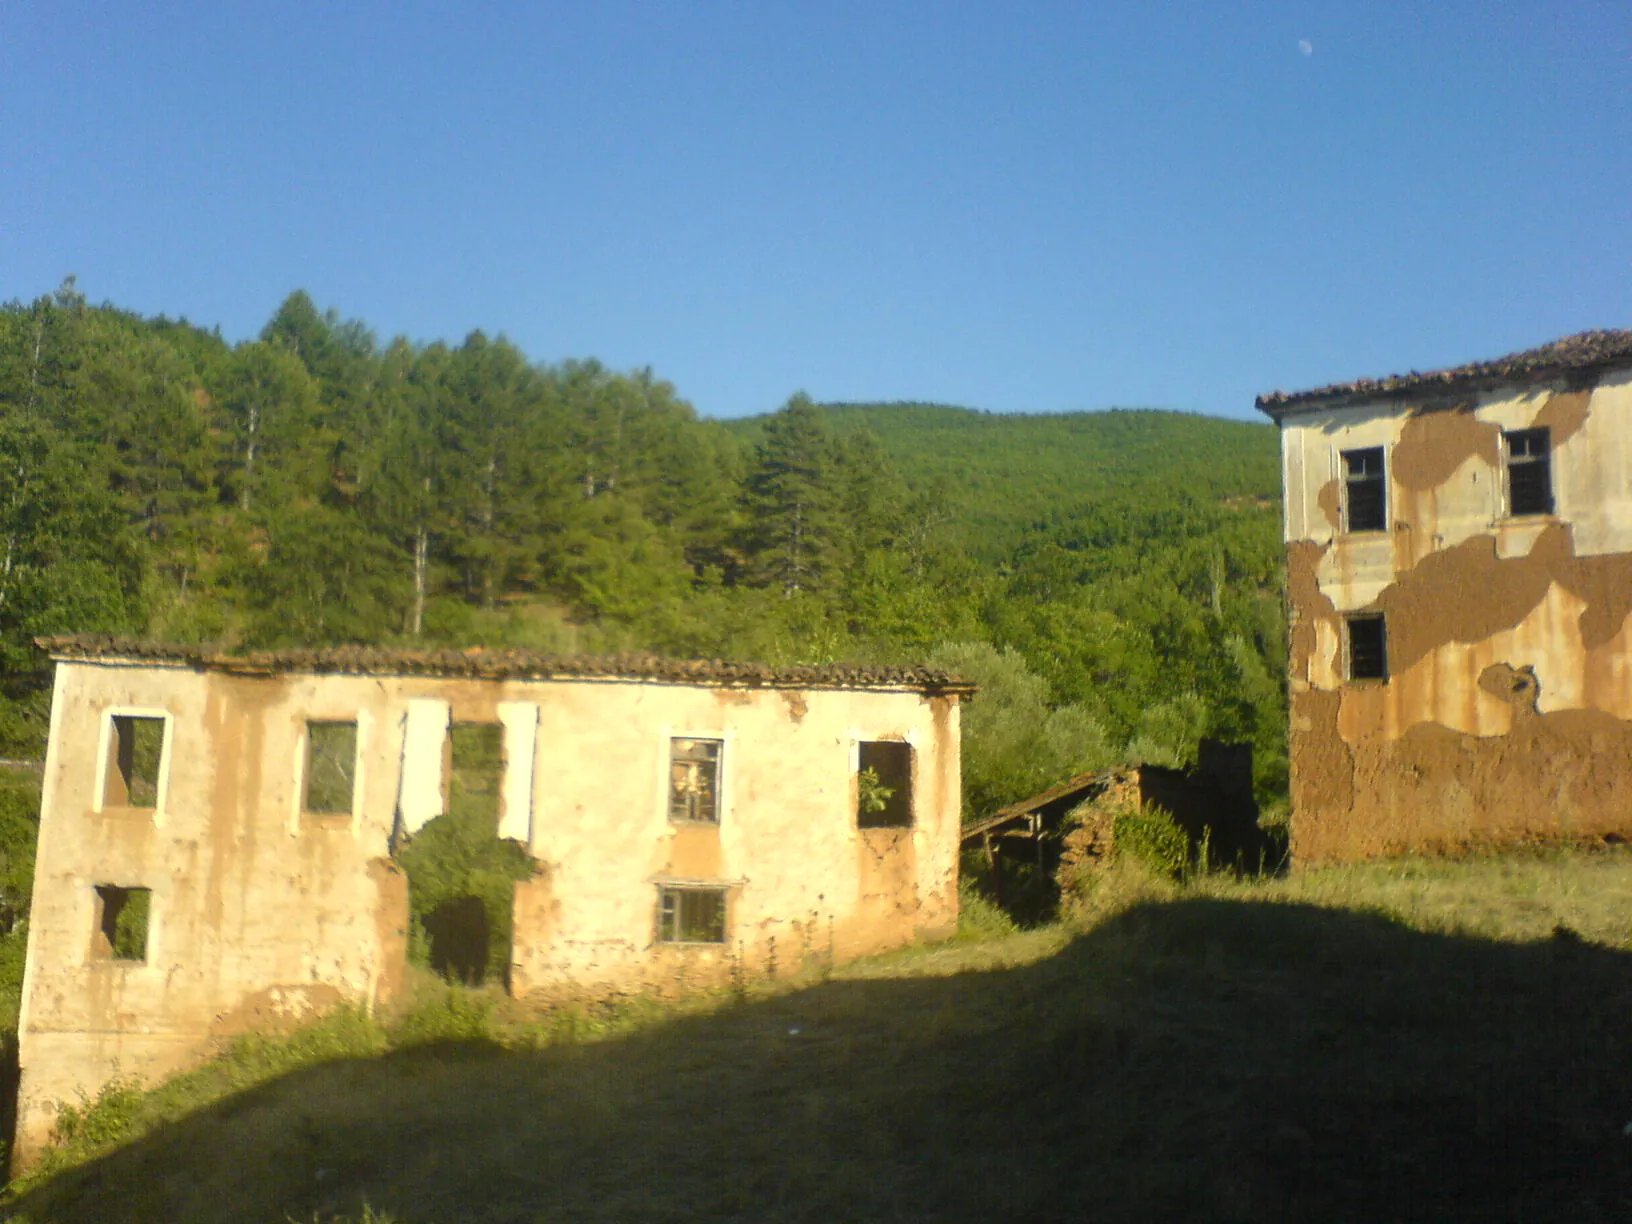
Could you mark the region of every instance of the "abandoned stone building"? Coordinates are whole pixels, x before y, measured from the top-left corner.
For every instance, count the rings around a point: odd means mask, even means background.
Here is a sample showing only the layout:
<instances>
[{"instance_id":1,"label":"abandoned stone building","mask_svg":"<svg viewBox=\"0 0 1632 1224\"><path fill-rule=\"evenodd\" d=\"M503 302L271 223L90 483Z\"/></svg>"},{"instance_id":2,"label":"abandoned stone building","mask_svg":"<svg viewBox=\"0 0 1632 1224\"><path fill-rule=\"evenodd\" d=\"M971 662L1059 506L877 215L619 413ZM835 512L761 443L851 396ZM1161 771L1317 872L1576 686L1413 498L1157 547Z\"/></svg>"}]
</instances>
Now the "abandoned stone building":
<instances>
[{"instance_id":1,"label":"abandoned stone building","mask_svg":"<svg viewBox=\"0 0 1632 1224\"><path fill-rule=\"evenodd\" d=\"M49 1134L55 1107L121 1076L151 1080L200 1060L223 1036L312 1014L343 1000L372 1007L402 983L409 939L409 881L394 856L446 810L462 744L489 745L492 834L525 849L531 868L514 887L507 981L514 995L664 989L716 982L736 968L767 974L811 958L849 958L955 928L960 807L959 703L972 689L946 674L918 669L783 668L648 658L550 659L514 652L413 653L355 649L225 657L202 651L87 638L45 641L56 670L20 1028L19 1153L24 1160Z\"/></svg>"},{"instance_id":2,"label":"abandoned stone building","mask_svg":"<svg viewBox=\"0 0 1632 1224\"><path fill-rule=\"evenodd\" d=\"M1361 858L1406 850L1536 838L1619 837L1632 834L1632 514L1632 331L1587 332L1498 360L1259 398L1256 405L1279 424L1282 442L1289 601L1293 857L1304 862Z\"/></svg>"}]
</instances>

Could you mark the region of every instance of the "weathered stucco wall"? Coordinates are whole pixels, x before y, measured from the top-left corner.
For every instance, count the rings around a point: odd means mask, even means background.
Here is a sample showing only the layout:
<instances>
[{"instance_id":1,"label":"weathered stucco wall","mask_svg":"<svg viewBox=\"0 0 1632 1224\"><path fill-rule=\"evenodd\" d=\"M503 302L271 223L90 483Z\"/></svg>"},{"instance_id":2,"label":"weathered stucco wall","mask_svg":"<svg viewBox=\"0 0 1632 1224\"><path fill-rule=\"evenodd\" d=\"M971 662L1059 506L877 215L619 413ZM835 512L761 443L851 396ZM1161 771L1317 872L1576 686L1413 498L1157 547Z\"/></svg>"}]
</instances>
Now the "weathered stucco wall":
<instances>
[{"instance_id":1,"label":"weathered stucco wall","mask_svg":"<svg viewBox=\"0 0 1632 1224\"><path fill-rule=\"evenodd\" d=\"M406 950L409 881L391 860L393 832L412 831L443 808L441 751L425 751L449 721L504 723L507 752L527 757L507 761L500 830L529 846L537 874L517 887L510 983L515 993L676 987L722 979L735 961L752 974L789 968L805 956L849 957L955 927L959 807L958 696L895 690L775 689L617 679L524 681L391 675L251 674L135 660L58 662L20 1034L19 1160L47 1138L56 1107L121 1076L153 1079L201 1059L224 1035L301 1018L342 999L373 1005L399 986ZM914 824L901 830L856 828L857 744L865 740L904 740L914 746ZM103 802L112 714L163 716L167 721L157 807L127 808ZM356 782L351 813L315 816L301 810L307 720L357 722ZM716 825L671 823L668 810L671 737L723 740L721 811ZM659 942L659 890L665 883L726 889L727 911L723 944ZM151 889L145 961L113 959L98 945L98 886Z\"/></svg>"},{"instance_id":2,"label":"weathered stucco wall","mask_svg":"<svg viewBox=\"0 0 1632 1224\"><path fill-rule=\"evenodd\" d=\"M1563 381L1458 400L1379 403L1303 412L1282 419L1291 639L1293 854L1301 862L1362 857L1424 847L1521 838L1632 833L1632 642L1626 617L1632 606L1632 373L1620 372L1588 385ZM1506 513L1503 430L1549 427L1554 513L1513 517ZM1341 451L1385 447L1388 509L1386 531L1343 532ZM1385 616L1389 673L1385 682L1345 679L1343 617L1373 611Z\"/></svg>"}]
</instances>

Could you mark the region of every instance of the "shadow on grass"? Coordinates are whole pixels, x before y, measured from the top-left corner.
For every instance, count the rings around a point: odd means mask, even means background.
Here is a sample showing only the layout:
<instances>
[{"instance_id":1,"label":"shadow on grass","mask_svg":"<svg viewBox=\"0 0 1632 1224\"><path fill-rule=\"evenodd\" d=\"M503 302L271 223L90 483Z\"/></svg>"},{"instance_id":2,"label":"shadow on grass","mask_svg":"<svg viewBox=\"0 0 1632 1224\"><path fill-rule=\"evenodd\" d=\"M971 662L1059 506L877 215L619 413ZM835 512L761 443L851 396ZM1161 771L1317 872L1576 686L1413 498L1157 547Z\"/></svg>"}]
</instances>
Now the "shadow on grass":
<instances>
[{"instance_id":1,"label":"shadow on grass","mask_svg":"<svg viewBox=\"0 0 1632 1224\"><path fill-rule=\"evenodd\" d=\"M309 1220L371 1207L400 1221L961 1220L1623 1220L1632 1201L1632 956L1569 938L1525 946L1419 934L1380 918L1303 906L1191 900L1131 909L1037 965L941 978L841 981L606 1042L520 1053L480 1045L444 1046L310 1068L209 1108L34 1190L10 1208L31 1221Z\"/></svg>"}]
</instances>

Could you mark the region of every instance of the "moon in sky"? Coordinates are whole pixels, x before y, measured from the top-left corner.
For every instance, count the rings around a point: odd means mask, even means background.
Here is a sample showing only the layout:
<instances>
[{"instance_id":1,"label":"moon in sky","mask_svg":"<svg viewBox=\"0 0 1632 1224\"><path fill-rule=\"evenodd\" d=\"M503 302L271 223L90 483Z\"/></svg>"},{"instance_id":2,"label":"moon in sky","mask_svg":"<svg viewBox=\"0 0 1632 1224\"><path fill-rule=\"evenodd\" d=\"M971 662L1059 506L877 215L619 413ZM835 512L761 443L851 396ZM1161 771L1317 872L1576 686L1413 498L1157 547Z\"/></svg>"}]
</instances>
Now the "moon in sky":
<instances>
[{"instance_id":1,"label":"moon in sky","mask_svg":"<svg viewBox=\"0 0 1632 1224\"><path fill-rule=\"evenodd\" d=\"M1301 54L1306 57L1312 55L1314 49L1312 43L1306 39L1300 39L1298 43L1298 49Z\"/></svg>"}]
</instances>

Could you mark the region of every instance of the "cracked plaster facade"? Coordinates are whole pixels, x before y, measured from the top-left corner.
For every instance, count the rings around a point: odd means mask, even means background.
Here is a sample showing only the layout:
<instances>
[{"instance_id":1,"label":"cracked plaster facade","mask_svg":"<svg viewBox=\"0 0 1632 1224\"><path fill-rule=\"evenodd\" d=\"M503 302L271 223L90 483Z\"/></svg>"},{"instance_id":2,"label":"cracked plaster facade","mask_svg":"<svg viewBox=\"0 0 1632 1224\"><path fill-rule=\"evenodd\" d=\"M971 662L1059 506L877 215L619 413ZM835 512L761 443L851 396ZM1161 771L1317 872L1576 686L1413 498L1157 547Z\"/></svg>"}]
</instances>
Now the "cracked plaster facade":
<instances>
[{"instance_id":1,"label":"cracked plaster facade","mask_svg":"<svg viewBox=\"0 0 1632 1224\"><path fill-rule=\"evenodd\" d=\"M1501 362L1258 400L1281 428L1288 569L1293 856L1303 864L1502 841L1632 836L1632 371L1632 333L1587 333ZM1552 502L1550 512L1515 514L1511 493L1513 433L1546 430ZM1347 451L1383 450L1385 515L1382 530L1346 531ZM1356 679L1349 674L1348 617L1383 617L1387 676Z\"/></svg>"},{"instance_id":2,"label":"cracked plaster facade","mask_svg":"<svg viewBox=\"0 0 1632 1224\"><path fill-rule=\"evenodd\" d=\"M516 886L509 984L515 995L670 990L720 981L738 965L752 974L794 967L802 957L850 958L955 929L960 808L959 701L973 690L935 672L852 673L837 669L767 670L652 660L546 666L547 661L469 653L440 659L368 651L235 660L161 648L65 640L48 643L57 664L21 1018L17 1161L25 1163L49 1136L56 1108L121 1077L152 1081L204 1059L226 1036L301 1020L345 1000L372 1008L402 986L407 944L409 881L392 859L392 846L443 810L444 740L450 723L498 723L505 744L499 833L526 846L535 874ZM858 829L856 761L861 741L897 740L912 745L912 825ZM356 723L351 811L321 814L302 811L309 723L323 720ZM720 743L718 820L708 825L670 820L671 739L690 736ZM154 793L133 807L114 781L118 717L160 719L164 734ZM712 889L725 897L723 943L660 940L660 891L670 886ZM99 886L151 890L144 960L117 959L99 942Z\"/></svg>"}]
</instances>

